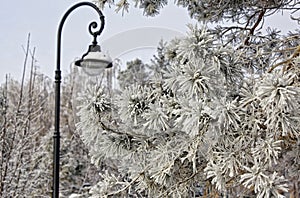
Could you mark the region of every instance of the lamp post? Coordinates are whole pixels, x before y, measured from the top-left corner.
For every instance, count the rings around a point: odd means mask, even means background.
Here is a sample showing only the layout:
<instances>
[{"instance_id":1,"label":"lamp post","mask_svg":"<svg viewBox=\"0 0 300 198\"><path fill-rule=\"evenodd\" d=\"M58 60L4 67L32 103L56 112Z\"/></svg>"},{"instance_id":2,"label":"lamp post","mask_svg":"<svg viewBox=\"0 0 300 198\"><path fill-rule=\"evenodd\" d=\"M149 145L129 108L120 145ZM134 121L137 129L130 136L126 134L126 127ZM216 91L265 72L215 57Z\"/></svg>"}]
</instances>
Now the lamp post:
<instances>
[{"instance_id":1,"label":"lamp post","mask_svg":"<svg viewBox=\"0 0 300 198\"><path fill-rule=\"evenodd\" d=\"M63 16L60 22L58 27L57 38L57 55L56 60L55 83L55 117L54 121L53 150L53 198L59 198L59 180L60 158L60 99L61 77L61 72L60 68L61 60L61 41L62 29L65 21L71 12L79 7L84 6L88 6L94 9L98 14L100 18L101 25L98 31L95 30L98 26L97 22L91 22L88 28L89 32L93 37L92 45L89 45L88 51L83 55L81 59L76 61L75 64L77 66L82 67L86 70L92 70L94 75L94 70L102 70L112 67L112 62L111 58L102 53L100 47L97 43L97 38L102 32L104 28L105 21L104 20L104 16L99 8L95 4L88 2L81 2L74 5L67 10Z\"/></svg>"}]
</instances>

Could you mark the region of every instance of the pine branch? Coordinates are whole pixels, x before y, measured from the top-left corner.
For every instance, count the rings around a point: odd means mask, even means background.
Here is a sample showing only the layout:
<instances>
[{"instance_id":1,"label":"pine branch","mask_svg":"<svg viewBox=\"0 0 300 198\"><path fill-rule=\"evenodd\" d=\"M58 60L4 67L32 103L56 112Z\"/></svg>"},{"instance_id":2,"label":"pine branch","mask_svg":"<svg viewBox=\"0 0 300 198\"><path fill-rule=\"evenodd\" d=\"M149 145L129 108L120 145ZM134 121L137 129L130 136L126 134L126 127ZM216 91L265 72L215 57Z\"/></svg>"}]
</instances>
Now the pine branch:
<instances>
[{"instance_id":1,"label":"pine branch","mask_svg":"<svg viewBox=\"0 0 300 198\"><path fill-rule=\"evenodd\" d=\"M134 184L140 177L141 176L144 174L144 171L140 173L134 178L133 178L131 182L127 185L121 189L117 191L113 192L107 194L106 196L112 196L117 195L121 193L126 190Z\"/></svg>"},{"instance_id":2,"label":"pine branch","mask_svg":"<svg viewBox=\"0 0 300 198\"><path fill-rule=\"evenodd\" d=\"M125 135L132 139L134 138L138 138L146 141L146 140L150 138L151 137L149 137L145 135L137 134L133 133L129 133L117 131L111 128L110 128L101 121L100 120L100 124L102 128L102 129L108 132L109 132L119 135Z\"/></svg>"},{"instance_id":3,"label":"pine branch","mask_svg":"<svg viewBox=\"0 0 300 198\"><path fill-rule=\"evenodd\" d=\"M248 46L249 45L250 45L249 41L251 36L255 35L254 34L255 29L256 29L262 20L266 12L266 9L263 9L259 14L257 21L255 23L252 28L251 28L249 33L247 37L244 42L244 45ZM249 24L249 21L248 22Z\"/></svg>"},{"instance_id":4,"label":"pine branch","mask_svg":"<svg viewBox=\"0 0 300 198\"><path fill-rule=\"evenodd\" d=\"M270 73L277 67L281 65L288 64L290 64L293 60L295 58L299 56L300 54L300 45L299 45L291 56L287 59L272 66L271 67L267 72Z\"/></svg>"}]
</instances>

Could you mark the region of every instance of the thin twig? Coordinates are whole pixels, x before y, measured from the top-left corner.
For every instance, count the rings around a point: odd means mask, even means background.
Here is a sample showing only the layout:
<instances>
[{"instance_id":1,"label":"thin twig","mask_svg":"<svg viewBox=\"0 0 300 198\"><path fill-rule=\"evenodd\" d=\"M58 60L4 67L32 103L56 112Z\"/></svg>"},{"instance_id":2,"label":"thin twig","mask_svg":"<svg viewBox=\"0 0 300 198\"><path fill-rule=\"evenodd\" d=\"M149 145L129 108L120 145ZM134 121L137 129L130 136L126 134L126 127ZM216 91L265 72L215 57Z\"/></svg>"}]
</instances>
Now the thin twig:
<instances>
[{"instance_id":1,"label":"thin twig","mask_svg":"<svg viewBox=\"0 0 300 198\"><path fill-rule=\"evenodd\" d=\"M21 116L20 111L22 103L24 86L25 77L27 64L28 54L29 56L30 37L30 32L28 35L26 48L24 61L23 66L23 70L21 82L21 87L18 105L17 106L17 113L15 117L15 124L14 131L10 153L11 155L11 150L13 150L14 143L15 139L15 137L18 132L19 121L18 116ZM16 164L14 168L14 173L13 171L14 176L10 179L9 183L11 183L13 179L16 179L16 185L15 189L13 193L13 196L14 198L17 192L17 187L18 189L19 183L21 170L20 169L18 170L19 167L21 163L21 161L20 161L23 155L23 152L20 152L17 157Z\"/></svg>"}]
</instances>

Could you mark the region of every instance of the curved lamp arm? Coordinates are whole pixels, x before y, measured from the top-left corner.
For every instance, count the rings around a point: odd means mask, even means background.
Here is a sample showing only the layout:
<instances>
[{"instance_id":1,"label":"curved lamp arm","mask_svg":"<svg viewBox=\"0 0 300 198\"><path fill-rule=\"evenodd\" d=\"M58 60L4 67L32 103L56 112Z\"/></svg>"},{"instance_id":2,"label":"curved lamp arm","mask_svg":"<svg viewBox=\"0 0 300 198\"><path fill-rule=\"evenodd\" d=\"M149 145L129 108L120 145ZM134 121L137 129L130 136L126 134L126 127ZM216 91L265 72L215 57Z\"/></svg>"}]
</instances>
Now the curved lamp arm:
<instances>
[{"instance_id":1,"label":"curved lamp arm","mask_svg":"<svg viewBox=\"0 0 300 198\"><path fill-rule=\"evenodd\" d=\"M94 9L98 14L100 18L101 24L99 31L92 31L98 27L97 22L91 22L88 28L89 32L93 37L93 45L97 45L97 38L102 32L104 28L105 23L104 16L99 8L95 4L88 2L81 2L76 4L69 8L63 16L61 20L58 28L57 37L57 55L56 60L55 83L55 112L54 129L54 133L53 140L54 138L53 147L53 198L59 198L59 173L60 161L59 163L60 155L60 129L59 131L60 123L60 95L61 73L60 66L61 62L61 38L63 26L66 19L72 11L82 6L88 6Z\"/></svg>"}]
</instances>

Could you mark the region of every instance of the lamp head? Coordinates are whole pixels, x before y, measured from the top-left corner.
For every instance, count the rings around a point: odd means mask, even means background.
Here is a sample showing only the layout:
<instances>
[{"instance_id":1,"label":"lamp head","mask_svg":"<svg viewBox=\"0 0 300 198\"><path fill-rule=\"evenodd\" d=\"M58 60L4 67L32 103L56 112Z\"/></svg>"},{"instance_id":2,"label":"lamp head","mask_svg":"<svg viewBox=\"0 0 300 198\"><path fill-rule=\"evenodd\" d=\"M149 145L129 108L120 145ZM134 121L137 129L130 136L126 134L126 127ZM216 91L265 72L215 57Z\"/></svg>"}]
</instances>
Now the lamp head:
<instances>
[{"instance_id":1,"label":"lamp head","mask_svg":"<svg viewBox=\"0 0 300 198\"><path fill-rule=\"evenodd\" d=\"M87 53L84 54L80 60L75 61L75 65L81 67L82 67L84 72L91 76L98 75L103 72L104 69L110 68L113 66L111 57L109 55L102 52L100 46L96 44L94 44L89 46Z\"/></svg>"}]
</instances>

